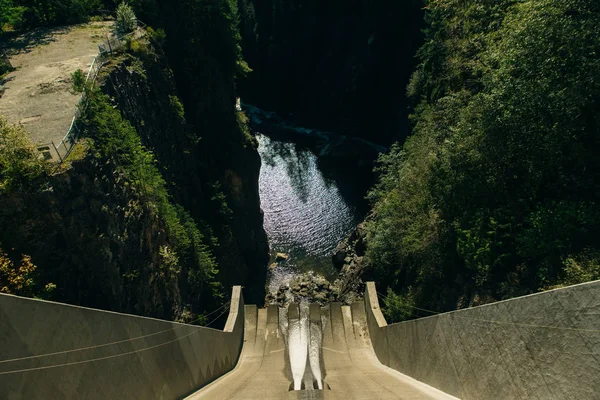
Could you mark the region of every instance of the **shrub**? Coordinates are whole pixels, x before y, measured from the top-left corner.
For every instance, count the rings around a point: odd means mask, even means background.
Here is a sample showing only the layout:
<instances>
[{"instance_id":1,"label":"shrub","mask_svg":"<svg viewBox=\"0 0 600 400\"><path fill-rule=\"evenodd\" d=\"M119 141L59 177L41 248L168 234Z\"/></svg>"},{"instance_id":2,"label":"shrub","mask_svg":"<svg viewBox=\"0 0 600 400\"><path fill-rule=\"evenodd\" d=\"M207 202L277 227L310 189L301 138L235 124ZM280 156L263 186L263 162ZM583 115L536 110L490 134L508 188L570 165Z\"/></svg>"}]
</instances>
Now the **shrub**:
<instances>
[{"instance_id":1,"label":"shrub","mask_svg":"<svg viewBox=\"0 0 600 400\"><path fill-rule=\"evenodd\" d=\"M29 188L34 181L48 172L49 166L46 162L41 159L38 152L29 139L29 135L22 126L13 125L8 123L4 117L0 117L0 192L5 190L24 189Z\"/></svg>"},{"instance_id":2,"label":"shrub","mask_svg":"<svg viewBox=\"0 0 600 400\"><path fill-rule=\"evenodd\" d=\"M150 27L149 26L147 30L149 38L152 42L157 44L161 47L166 41L166 34L164 30L165 29L160 29L154 30L154 29Z\"/></svg>"},{"instance_id":3,"label":"shrub","mask_svg":"<svg viewBox=\"0 0 600 400\"><path fill-rule=\"evenodd\" d=\"M184 107L179 98L175 95L170 95L169 98L171 106L173 110L176 114L178 118L181 123L185 123L185 112Z\"/></svg>"},{"instance_id":4,"label":"shrub","mask_svg":"<svg viewBox=\"0 0 600 400\"><path fill-rule=\"evenodd\" d=\"M23 22L23 17L27 7L15 6L11 0L0 0L0 33L9 31L18 30L22 28Z\"/></svg>"},{"instance_id":5,"label":"shrub","mask_svg":"<svg viewBox=\"0 0 600 400\"><path fill-rule=\"evenodd\" d=\"M26 6L23 15L25 26L30 28L37 27L41 25L59 25L79 23L87 21L92 13L101 6L101 0L47 0L45 1L31 1L23 2Z\"/></svg>"},{"instance_id":6,"label":"shrub","mask_svg":"<svg viewBox=\"0 0 600 400\"><path fill-rule=\"evenodd\" d=\"M129 51L135 54L148 54L150 53L150 49L148 47L147 43L137 39L133 39L131 38L127 40L127 47Z\"/></svg>"},{"instance_id":7,"label":"shrub","mask_svg":"<svg viewBox=\"0 0 600 400\"><path fill-rule=\"evenodd\" d=\"M161 221L166 233L167 245L160 248L160 275L165 276L176 276L183 275L188 277L189 291L188 295L194 299L196 304L200 304L203 299L210 298L215 299L221 296L221 286L216 280L217 266L211 251L207 244L212 244L212 238L201 233L196 223L186 210L172 201L167 190L167 185L155 162L154 154L142 145L140 136L133 126L123 118L118 110L113 108L109 98L97 89L90 91L90 105L86 112L85 121L88 133L92 139L96 157L102 163L111 162L126 180L126 184L135 192L141 206L153 212Z\"/></svg>"},{"instance_id":8,"label":"shrub","mask_svg":"<svg viewBox=\"0 0 600 400\"><path fill-rule=\"evenodd\" d=\"M20 295L28 294L33 290L34 284L33 275L36 270L36 266L31 261L31 257L27 256L22 256L20 263L16 265L5 253L0 250L0 293Z\"/></svg>"},{"instance_id":9,"label":"shrub","mask_svg":"<svg viewBox=\"0 0 600 400\"><path fill-rule=\"evenodd\" d=\"M405 295L400 295L393 292L392 289L388 288L387 295L383 299L384 306L382 311L386 318L388 323L394 323L414 318L416 316L413 309L414 301L412 294L410 292Z\"/></svg>"},{"instance_id":10,"label":"shrub","mask_svg":"<svg viewBox=\"0 0 600 400\"><path fill-rule=\"evenodd\" d=\"M81 93L83 92L85 88L86 76L82 70L78 68L78 70L73 73L72 72L71 78L72 76L72 91L75 93Z\"/></svg>"}]
</instances>

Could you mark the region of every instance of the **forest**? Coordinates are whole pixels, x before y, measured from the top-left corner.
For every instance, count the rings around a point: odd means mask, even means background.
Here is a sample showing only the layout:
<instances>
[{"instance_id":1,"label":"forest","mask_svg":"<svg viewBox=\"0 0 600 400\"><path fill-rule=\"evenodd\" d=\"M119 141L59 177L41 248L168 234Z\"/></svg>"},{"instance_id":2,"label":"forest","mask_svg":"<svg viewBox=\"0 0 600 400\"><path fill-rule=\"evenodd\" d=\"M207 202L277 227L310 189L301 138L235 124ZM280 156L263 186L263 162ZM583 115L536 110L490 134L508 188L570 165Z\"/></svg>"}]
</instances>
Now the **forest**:
<instances>
[{"instance_id":1,"label":"forest","mask_svg":"<svg viewBox=\"0 0 600 400\"><path fill-rule=\"evenodd\" d=\"M386 317L394 321L477 305L600 278L600 2L585 0L493 0L355 1L193 0L133 0L129 3L139 18L164 35L164 50L177 87L172 93L185 120L180 146L193 155L189 162L156 148L158 163L102 96L98 93L88 124L120 132L132 155L115 160L115 148L97 147L97 159L137 167L122 169L132 182L151 181L149 203L161 214L175 254L161 249L164 263L184 263L184 271L203 271L203 283L218 291L228 268L243 268L252 287L263 285L267 256L256 187L259 164L247 122L232 109L237 96L302 123L390 146L375 165L376 182L368 194L370 212L366 220L365 279L374 279L385 294ZM118 2L94 0L0 0L0 36L38 27L78 23L112 13ZM22 152L7 151L7 140L15 140L14 129L4 123L0 159L0 197L31 189L28 182L48 173L31 158L31 149L21 142ZM0 252L0 278L22 289L37 260L18 251L10 256ZM38 292L54 290L41 278L37 284Z\"/></svg>"},{"instance_id":2,"label":"forest","mask_svg":"<svg viewBox=\"0 0 600 400\"><path fill-rule=\"evenodd\" d=\"M74 90L86 93L85 113L76 121L81 133L77 145L63 164L42 160L24 128L0 119L0 225L7 228L0 232L0 291L110 310L204 324L204 314L226 303L232 284L246 284L246 297L257 304L263 299L268 250L259 205L257 185L260 162L243 116L235 111L235 83L249 70L242 58L234 1L201 1L132 3L133 11L121 2L52 1L2 3L2 29L8 40L28 30L112 18L118 5L117 20L127 21L147 11L162 14L143 38L125 41L125 50L111 53L99 77L100 85L81 87L81 70L72 75Z\"/></svg>"},{"instance_id":3,"label":"forest","mask_svg":"<svg viewBox=\"0 0 600 400\"><path fill-rule=\"evenodd\" d=\"M419 63L406 89L414 107L411 117L412 135L403 145L395 145L388 154L381 156L379 166L380 180L369 196L373 207L368 226L368 252L373 276L392 290L387 295L388 315L397 320L427 314L410 307L441 311L467 307L561 286L580 283L600 278L600 160L597 156L600 146L600 3L582 0L474 1L427 1L425 41L418 52Z\"/></svg>"}]
</instances>

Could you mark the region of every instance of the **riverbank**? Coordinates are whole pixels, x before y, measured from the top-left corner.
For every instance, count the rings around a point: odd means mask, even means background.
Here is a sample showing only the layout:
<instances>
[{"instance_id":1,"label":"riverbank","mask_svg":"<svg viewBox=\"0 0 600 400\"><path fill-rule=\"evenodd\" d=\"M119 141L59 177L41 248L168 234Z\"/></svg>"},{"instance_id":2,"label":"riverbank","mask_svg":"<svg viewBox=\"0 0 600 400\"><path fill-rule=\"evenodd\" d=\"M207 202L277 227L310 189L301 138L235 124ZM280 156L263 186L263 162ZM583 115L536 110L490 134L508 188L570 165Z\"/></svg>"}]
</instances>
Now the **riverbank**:
<instances>
[{"instance_id":1,"label":"riverbank","mask_svg":"<svg viewBox=\"0 0 600 400\"><path fill-rule=\"evenodd\" d=\"M266 303L284 307L289 303L307 299L324 305L329 302L340 301L349 304L362 294L362 282L358 278L357 263L336 266L332 261L332 256L341 243L354 236L357 226L365 218L367 207L365 195L373 180L373 167L378 154L386 149L363 140L297 126L273 114L244 103L243 108L248 116L259 145L259 153L262 163L259 184L261 204L264 214L264 226L269 239L271 259L268 275ZM277 253L284 253L286 257L277 257Z\"/></svg>"}]
</instances>

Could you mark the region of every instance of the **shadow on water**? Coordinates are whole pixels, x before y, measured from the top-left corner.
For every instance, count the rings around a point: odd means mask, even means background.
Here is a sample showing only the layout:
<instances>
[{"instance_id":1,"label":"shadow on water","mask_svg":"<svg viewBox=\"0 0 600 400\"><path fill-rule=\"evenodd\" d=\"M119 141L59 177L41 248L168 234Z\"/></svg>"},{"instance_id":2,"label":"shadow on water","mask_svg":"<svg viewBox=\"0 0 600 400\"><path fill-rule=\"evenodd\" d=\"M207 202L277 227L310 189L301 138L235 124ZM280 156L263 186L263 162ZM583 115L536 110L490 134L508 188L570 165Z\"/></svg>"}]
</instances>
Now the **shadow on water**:
<instances>
[{"instance_id":1,"label":"shadow on water","mask_svg":"<svg viewBox=\"0 0 600 400\"><path fill-rule=\"evenodd\" d=\"M356 226L363 218L366 207L365 196L367 184L362 184L363 174L357 169L352 168L345 163L341 167L331 160L322 160L315 149L287 140L274 139L257 133L262 164L259 183L261 203L265 216L265 229L269 238L272 254L282 252L291 255L288 264L299 272L316 271L331 280L337 273L331 262L331 256L335 248ZM276 284L284 282L271 282Z\"/></svg>"},{"instance_id":2,"label":"shadow on water","mask_svg":"<svg viewBox=\"0 0 600 400\"><path fill-rule=\"evenodd\" d=\"M272 168L277 168L278 164L283 164L291 182L291 186L300 200L305 203L307 202L310 194L310 182L307 180L308 176L307 172L310 167L310 153L300 145L295 143L272 140L264 149L261 153L261 158L263 163Z\"/></svg>"}]
</instances>

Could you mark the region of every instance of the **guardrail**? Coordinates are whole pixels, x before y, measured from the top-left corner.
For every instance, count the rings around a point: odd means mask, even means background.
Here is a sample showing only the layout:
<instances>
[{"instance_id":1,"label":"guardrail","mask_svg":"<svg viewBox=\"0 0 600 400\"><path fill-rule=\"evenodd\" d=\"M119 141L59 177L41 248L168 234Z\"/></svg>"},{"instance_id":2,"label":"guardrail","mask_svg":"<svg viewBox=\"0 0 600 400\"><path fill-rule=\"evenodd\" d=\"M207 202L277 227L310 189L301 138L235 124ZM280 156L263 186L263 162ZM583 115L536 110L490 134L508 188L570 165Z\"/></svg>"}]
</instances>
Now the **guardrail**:
<instances>
[{"instance_id":1,"label":"guardrail","mask_svg":"<svg viewBox=\"0 0 600 400\"><path fill-rule=\"evenodd\" d=\"M147 26L139 20L138 22L139 28L133 32L120 38L106 38L105 42L99 46L99 54L94 58L87 75L84 87L88 87L90 81L92 88L101 69L107 62L110 56L116 51L122 50L126 45L129 38L140 38L145 35L145 31L141 31ZM77 104L76 108L69 130L57 146L53 140L51 143L61 163L67 158L77 141L80 132L78 124L78 120L84 112L88 104L86 91L84 91Z\"/></svg>"},{"instance_id":2,"label":"guardrail","mask_svg":"<svg viewBox=\"0 0 600 400\"><path fill-rule=\"evenodd\" d=\"M79 133L79 127L76 123L85 110L88 104L87 100L86 92L84 91L79 100L69 129L67 133L58 145L55 145L52 140L52 144L61 162L69 155L77 140ZM91 82L91 86L93 86L101 68L105 65L107 60L106 56L101 53L94 58L87 75L85 82L85 87L87 87L89 82ZM65 154L61 154L61 148L64 153Z\"/></svg>"}]
</instances>

